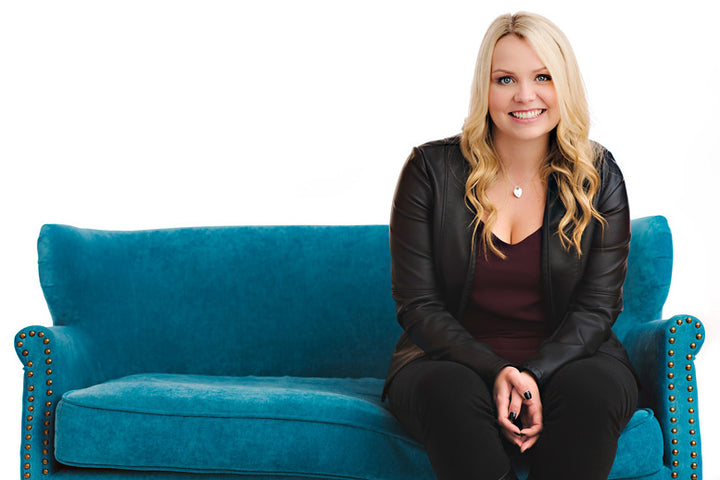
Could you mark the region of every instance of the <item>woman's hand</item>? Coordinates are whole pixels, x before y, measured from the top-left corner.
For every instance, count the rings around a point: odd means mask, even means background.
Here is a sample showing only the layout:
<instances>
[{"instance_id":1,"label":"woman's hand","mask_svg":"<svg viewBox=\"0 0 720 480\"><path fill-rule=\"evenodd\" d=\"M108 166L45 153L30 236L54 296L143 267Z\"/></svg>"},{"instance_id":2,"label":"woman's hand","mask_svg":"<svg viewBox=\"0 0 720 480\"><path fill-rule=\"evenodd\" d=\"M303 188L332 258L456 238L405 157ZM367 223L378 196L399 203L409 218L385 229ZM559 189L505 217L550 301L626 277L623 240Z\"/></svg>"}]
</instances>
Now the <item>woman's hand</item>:
<instances>
[{"instance_id":1,"label":"woman's hand","mask_svg":"<svg viewBox=\"0 0 720 480\"><path fill-rule=\"evenodd\" d=\"M495 379L494 388L495 403L498 413L498 423L504 436L512 443L518 446L521 452L525 452L536 443L542 430L542 407L538 387L533 377L525 372L521 372L513 367L504 367ZM518 427L514 422L517 417L521 420L523 428Z\"/></svg>"}]
</instances>

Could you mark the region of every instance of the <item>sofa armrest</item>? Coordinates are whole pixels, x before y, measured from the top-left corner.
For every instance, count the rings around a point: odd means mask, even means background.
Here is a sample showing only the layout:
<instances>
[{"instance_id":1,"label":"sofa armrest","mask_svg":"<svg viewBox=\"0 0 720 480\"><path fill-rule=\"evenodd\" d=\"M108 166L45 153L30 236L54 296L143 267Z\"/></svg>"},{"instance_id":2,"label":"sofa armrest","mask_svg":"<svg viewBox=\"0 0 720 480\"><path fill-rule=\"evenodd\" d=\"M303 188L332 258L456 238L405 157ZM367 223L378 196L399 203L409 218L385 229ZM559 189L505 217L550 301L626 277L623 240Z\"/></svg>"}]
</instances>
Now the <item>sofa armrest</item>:
<instances>
[{"instance_id":1,"label":"sofa armrest","mask_svg":"<svg viewBox=\"0 0 720 480\"><path fill-rule=\"evenodd\" d=\"M102 375L100 367L90 354L87 343L83 341L83 335L74 327L55 327L31 326L21 330L15 337L15 348L24 368L24 379L22 409L21 478L42 478L56 470L57 464L54 459L53 450L55 409L59 400L66 391L86 387L105 380Z\"/></svg>"},{"instance_id":2,"label":"sofa armrest","mask_svg":"<svg viewBox=\"0 0 720 480\"><path fill-rule=\"evenodd\" d=\"M701 478L701 442L696 374L694 361L704 341L704 326L697 318L687 315L679 315L666 320L658 320L636 325L628 332L624 342L641 383L640 407L650 407L658 418L663 434L665 464L672 471L672 478L694 479Z\"/></svg>"}]
</instances>

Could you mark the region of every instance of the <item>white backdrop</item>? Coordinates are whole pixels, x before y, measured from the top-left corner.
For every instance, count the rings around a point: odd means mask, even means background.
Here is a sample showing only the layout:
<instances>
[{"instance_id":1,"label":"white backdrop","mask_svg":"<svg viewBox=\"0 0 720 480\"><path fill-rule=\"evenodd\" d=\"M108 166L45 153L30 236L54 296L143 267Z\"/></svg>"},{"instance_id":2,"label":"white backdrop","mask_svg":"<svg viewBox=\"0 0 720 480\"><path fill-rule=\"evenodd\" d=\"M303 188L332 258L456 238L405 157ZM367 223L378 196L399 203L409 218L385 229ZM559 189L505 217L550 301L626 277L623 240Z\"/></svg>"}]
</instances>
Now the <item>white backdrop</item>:
<instances>
[{"instance_id":1,"label":"white backdrop","mask_svg":"<svg viewBox=\"0 0 720 480\"><path fill-rule=\"evenodd\" d=\"M35 241L42 223L66 223L89 228L128 229L206 225L267 224L344 224L387 223L396 176L413 145L458 133L465 116L475 58L485 28L498 14L525 9L546 15L563 29L576 49L592 107L593 138L612 150L626 176L633 217L656 214L667 215L674 232L676 268L665 315L690 312L705 320L709 339L698 361L706 478L720 478L720 463L707 453L720 447L720 417L711 410L710 396L720 391L715 379L720 312L717 305L719 256L715 247L718 173L719 45L710 1L658 2L605 1L588 4L564 0L533 2L442 1L158 1L154 0L1 2L0 7L0 322L0 363L3 389L0 461L3 477L17 478L22 370L12 348L12 336L26 324L51 324L37 280Z\"/></svg>"}]
</instances>

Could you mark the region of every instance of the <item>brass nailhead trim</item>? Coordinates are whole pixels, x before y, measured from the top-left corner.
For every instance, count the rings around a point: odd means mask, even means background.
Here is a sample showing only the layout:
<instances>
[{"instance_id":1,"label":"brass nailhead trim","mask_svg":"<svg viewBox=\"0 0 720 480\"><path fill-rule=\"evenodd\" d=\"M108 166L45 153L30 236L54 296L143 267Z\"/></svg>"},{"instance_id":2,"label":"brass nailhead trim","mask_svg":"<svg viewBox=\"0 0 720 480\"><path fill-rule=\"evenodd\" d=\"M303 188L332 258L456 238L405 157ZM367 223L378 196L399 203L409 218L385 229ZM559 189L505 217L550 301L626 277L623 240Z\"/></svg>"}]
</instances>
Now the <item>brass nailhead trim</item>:
<instances>
[{"instance_id":1,"label":"brass nailhead trim","mask_svg":"<svg viewBox=\"0 0 720 480\"><path fill-rule=\"evenodd\" d=\"M688 317L687 316L686 321L687 323L691 323L692 322L692 318Z\"/></svg>"},{"instance_id":2,"label":"brass nailhead trim","mask_svg":"<svg viewBox=\"0 0 720 480\"><path fill-rule=\"evenodd\" d=\"M678 440L677 439L673 439L672 442L673 445L677 445L678 444Z\"/></svg>"},{"instance_id":3,"label":"brass nailhead trim","mask_svg":"<svg viewBox=\"0 0 720 480\"><path fill-rule=\"evenodd\" d=\"M691 440L690 445L694 447L695 445L696 447L697 442L695 440Z\"/></svg>"},{"instance_id":4,"label":"brass nailhead trim","mask_svg":"<svg viewBox=\"0 0 720 480\"><path fill-rule=\"evenodd\" d=\"M48 466L49 444L50 428L52 412L49 409L43 413L46 418L42 424L47 428L43 429L43 434L46 438L42 440L42 455L45 457L41 459L42 465ZM24 339L28 336L33 337L36 335L43 339L43 344L47 346L50 344L50 339L45 337L45 332L32 330L26 333L19 333L19 338ZM27 423L24 428L28 433L33 430L32 422L35 421L34 415L27 415L25 419ZM26 461L30 460L32 447L31 443L26 443L23 448L27 451L23 457ZM26 462L23 466L27 472L22 476L28 480L31 476L31 464ZM32 404L35 400L35 396L31 394L27 397L27 401ZM35 392L35 385L27 385L27 392ZM27 442L32 440L33 434L27 433L24 437ZM53 380L48 378L44 381L47 386L53 385ZM53 395L53 389L47 389L45 394L49 397ZM48 468L42 468L42 474L47 476L50 472ZM27 371L27 377L31 379L35 375L33 371ZM51 349L48 347L42 351L47 355L51 355ZM53 372L51 368L46 368L45 375L51 375ZM52 406L52 401L49 400L44 403L48 409ZM28 411L33 413L35 409L34 405L28 405ZM49 356L44 362L48 365L52 364L52 360ZM27 368L33 368L33 361L27 361ZM29 356L29 351L25 350L21 353L25 356ZM23 346L23 342L17 342L18 349Z\"/></svg>"},{"instance_id":5,"label":"brass nailhead trim","mask_svg":"<svg viewBox=\"0 0 720 480\"><path fill-rule=\"evenodd\" d=\"M696 335L696 339L701 340L703 336L701 336L703 335L699 333Z\"/></svg>"},{"instance_id":6,"label":"brass nailhead trim","mask_svg":"<svg viewBox=\"0 0 720 480\"><path fill-rule=\"evenodd\" d=\"M694 408L689 408L688 411L689 413L694 414L695 412Z\"/></svg>"},{"instance_id":7,"label":"brass nailhead trim","mask_svg":"<svg viewBox=\"0 0 720 480\"><path fill-rule=\"evenodd\" d=\"M697 452L691 452L691 458L696 458L697 456Z\"/></svg>"},{"instance_id":8,"label":"brass nailhead trim","mask_svg":"<svg viewBox=\"0 0 720 480\"><path fill-rule=\"evenodd\" d=\"M669 397L669 401L673 402L675 401L675 397L674 395L670 395Z\"/></svg>"},{"instance_id":9,"label":"brass nailhead trim","mask_svg":"<svg viewBox=\"0 0 720 480\"><path fill-rule=\"evenodd\" d=\"M676 338L673 337L669 338L669 342L670 344L674 344L675 343L675 339Z\"/></svg>"},{"instance_id":10,"label":"brass nailhead trim","mask_svg":"<svg viewBox=\"0 0 720 480\"><path fill-rule=\"evenodd\" d=\"M669 390L673 390L675 388L674 384L669 384L668 386Z\"/></svg>"},{"instance_id":11,"label":"brass nailhead trim","mask_svg":"<svg viewBox=\"0 0 720 480\"><path fill-rule=\"evenodd\" d=\"M687 364L689 365L686 365L685 369L688 371L690 371L692 369L692 365L691 364Z\"/></svg>"},{"instance_id":12,"label":"brass nailhead trim","mask_svg":"<svg viewBox=\"0 0 720 480\"><path fill-rule=\"evenodd\" d=\"M692 354L687 354L686 357L687 360L692 360L693 358Z\"/></svg>"},{"instance_id":13,"label":"brass nailhead trim","mask_svg":"<svg viewBox=\"0 0 720 480\"><path fill-rule=\"evenodd\" d=\"M672 472L671 476L673 477L671 478L676 478L678 477L678 473L676 472Z\"/></svg>"},{"instance_id":14,"label":"brass nailhead trim","mask_svg":"<svg viewBox=\"0 0 720 480\"><path fill-rule=\"evenodd\" d=\"M672 464L674 467L678 467L679 465L679 461L676 460L672 462Z\"/></svg>"},{"instance_id":15,"label":"brass nailhead trim","mask_svg":"<svg viewBox=\"0 0 720 480\"><path fill-rule=\"evenodd\" d=\"M693 378L692 375L687 375L686 377L687 381L692 381Z\"/></svg>"},{"instance_id":16,"label":"brass nailhead trim","mask_svg":"<svg viewBox=\"0 0 720 480\"><path fill-rule=\"evenodd\" d=\"M676 434L677 434L677 430L678 432L677 428L672 428L671 431L671 433Z\"/></svg>"},{"instance_id":17,"label":"brass nailhead trim","mask_svg":"<svg viewBox=\"0 0 720 480\"><path fill-rule=\"evenodd\" d=\"M696 431L694 429L690 429L689 432L691 435L695 435Z\"/></svg>"},{"instance_id":18,"label":"brass nailhead trim","mask_svg":"<svg viewBox=\"0 0 720 480\"><path fill-rule=\"evenodd\" d=\"M677 449L673 449L672 451L672 455L678 455L678 451Z\"/></svg>"},{"instance_id":19,"label":"brass nailhead trim","mask_svg":"<svg viewBox=\"0 0 720 480\"><path fill-rule=\"evenodd\" d=\"M692 392L693 391L693 387L692 386L688 386L687 388L688 392Z\"/></svg>"},{"instance_id":20,"label":"brass nailhead trim","mask_svg":"<svg viewBox=\"0 0 720 480\"><path fill-rule=\"evenodd\" d=\"M669 368L673 368L674 366L674 362L669 362L668 365Z\"/></svg>"},{"instance_id":21,"label":"brass nailhead trim","mask_svg":"<svg viewBox=\"0 0 720 480\"><path fill-rule=\"evenodd\" d=\"M700 327L701 329L701 324L700 322L696 322L695 325L695 327L699 329Z\"/></svg>"},{"instance_id":22,"label":"brass nailhead trim","mask_svg":"<svg viewBox=\"0 0 720 480\"><path fill-rule=\"evenodd\" d=\"M682 325L682 321L683 320L679 319L676 321L677 325Z\"/></svg>"},{"instance_id":23,"label":"brass nailhead trim","mask_svg":"<svg viewBox=\"0 0 720 480\"><path fill-rule=\"evenodd\" d=\"M689 403L693 403L694 401L693 397L688 397L688 401Z\"/></svg>"},{"instance_id":24,"label":"brass nailhead trim","mask_svg":"<svg viewBox=\"0 0 720 480\"><path fill-rule=\"evenodd\" d=\"M695 343L691 343L690 346L691 349L695 349L696 348L696 344Z\"/></svg>"},{"instance_id":25,"label":"brass nailhead trim","mask_svg":"<svg viewBox=\"0 0 720 480\"><path fill-rule=\"evenodd\" d=\"M669 379L673 379L674 378L674 374L673 373L669 373L668 376Z\"/></svg>"},{"instance_id":26,"label":"brass nailhead trim","mask_svg":"<svg viewBox=\"0 0 720 480\"><path fill-rule=\"evenodd\" d=\"M674 407L670 407L670 412L674 412L673 413L676 411L676 407L672 406Z\"/></svg>"},{"instance_id":27,"label":"brass nailhead trim","mask_svg":"<svg viewBox=\"0 0 720 480\"><path fill-rule=\"evenodd\" d=\"M669 350L668 353L669 356L674 356L675 353L674 350Z\"/></svg>"}]
</instances>

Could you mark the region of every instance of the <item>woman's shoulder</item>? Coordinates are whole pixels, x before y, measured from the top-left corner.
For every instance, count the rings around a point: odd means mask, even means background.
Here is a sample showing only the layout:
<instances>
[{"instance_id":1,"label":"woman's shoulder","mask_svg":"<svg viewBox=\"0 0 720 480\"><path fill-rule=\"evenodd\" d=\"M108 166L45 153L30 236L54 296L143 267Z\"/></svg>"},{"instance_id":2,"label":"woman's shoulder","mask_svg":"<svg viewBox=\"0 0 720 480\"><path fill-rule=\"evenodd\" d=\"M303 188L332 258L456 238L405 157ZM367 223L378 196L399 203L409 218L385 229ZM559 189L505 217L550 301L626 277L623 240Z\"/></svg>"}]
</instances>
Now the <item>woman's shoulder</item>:
<instances>
[{"instance_id":1,"label":"woman's shoulder","mask_svg":"<svg viewBox=\"0 0 720 480\"><path fill-rule=\"evenodd\" d=\"M464 165L464 158L461 152L460 143L461 135L457 135L427 142L415 147L411 158L420 158L426 163L430 165L435 165L444 164L447 162L459 162Z\"/></svg>"},{"instance_id":2,"label":"woman's shoulder","mask_svg":"<svg viewBox=\"0 0 720 480\"><path fill-rule=\"evenodd\" d=\"M616 192L624 192L625 181L621 170L613 154L606 148L598 143L593 142L593 147L595 154L595 165L600 177L600 185L597 197L599 202L604 203L609 198L615 196Z\"/></svg>"},{"instance_id":3,"label":"woman's shoulder","mask_svg":"<svg viewBox=\"0 0 720 480\"><path fill-rule=\"evenodd\" d=\"M620 174L620 169L612 153L605 147L601 144L593 141L590 142L593 150L595 166L602 174L602 171L616 171Z\"/></svg>"},{"instance_id":4,"label":"woman's shoulder","mask_svg":"<svg viewBox=\"0 0 720 480\"><path fill-rule=\"evenodd\" d=\"M459 149L461 138L461 134L456 135L452 136L441 139L431 141L424 143L416 148L427 150L425 149L432 149L452 147L458 147Z\"/></svg>"},{"instance_id":5,"label":"woman's shoulder","mask_svg":"<svg viewBox=\"0 0 720 480\"><path fill-rule=\"evenodd\" d=\"M595 166L603 182L619 183L623 181L623 174L613 154L604 146L596 142L590 141L593 148Z\"/></svg>"}]
</instances>

